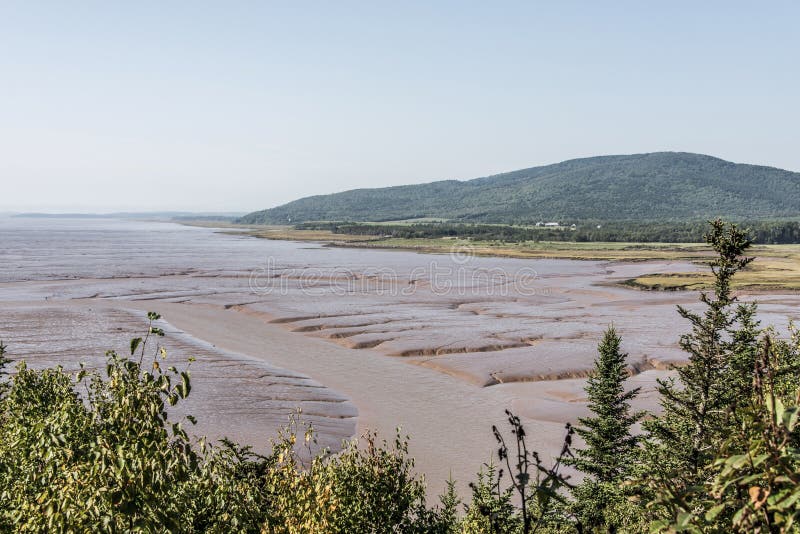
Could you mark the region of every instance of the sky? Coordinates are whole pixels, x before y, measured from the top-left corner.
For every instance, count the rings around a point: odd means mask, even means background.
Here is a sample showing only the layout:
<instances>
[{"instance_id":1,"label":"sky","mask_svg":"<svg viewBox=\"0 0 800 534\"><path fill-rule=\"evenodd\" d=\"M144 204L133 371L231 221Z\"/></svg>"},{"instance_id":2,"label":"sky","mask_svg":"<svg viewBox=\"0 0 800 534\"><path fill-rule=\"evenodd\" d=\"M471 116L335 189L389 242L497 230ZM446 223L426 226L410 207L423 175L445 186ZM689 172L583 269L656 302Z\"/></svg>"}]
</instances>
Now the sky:
<instances>
[{"instance_id":1,"label":"sky","mask_svg":"<svg viewBox=\"0 0 800 534\"><path fill-rule=\"evenodd\" d=\"M477 177L579 157L672 150L705 153L736 162L761 164L800 171L800 2L713 1L389 2L86 1L0 0L0 211L107 211L130 210L250 211L275 206L304 196L358 188Z\"/></svg>"}]
</instances>

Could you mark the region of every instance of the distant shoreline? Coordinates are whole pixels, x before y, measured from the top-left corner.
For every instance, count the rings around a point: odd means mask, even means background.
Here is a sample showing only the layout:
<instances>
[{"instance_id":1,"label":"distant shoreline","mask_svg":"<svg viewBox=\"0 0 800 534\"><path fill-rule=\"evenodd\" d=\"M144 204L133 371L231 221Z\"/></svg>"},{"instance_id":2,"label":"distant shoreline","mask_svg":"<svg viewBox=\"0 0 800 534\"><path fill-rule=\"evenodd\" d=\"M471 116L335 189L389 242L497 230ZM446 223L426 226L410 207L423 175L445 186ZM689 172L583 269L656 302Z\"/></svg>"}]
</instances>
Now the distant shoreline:
<instances>
[{"instance_id":1,"label":"distant shoreline","mask_svg":"<svg viewBox=\"0 0 800 534\"><path fill-rule=\"evenodd\" d=\"M127 212L93 213L68 212L64 213L27 212L17 213L12 212L3 214L15 218L51 219L56 218L79 219L124 219L147 220L157 219L171 222L185 218L192 220L201 220L232 221L242 213L225 212L221 213L197 212L154 211L152 212Z\"/></svg>"},{"instance_id":2,"label":"distant shoreline","mask_svg":"<svg viewBox=\"0 0 800 534\"><path fill-rule=\"evenodd\" d=\"M503 243L457 238L417 238L411 239L342 234L319 230L300 230L290 226L246 225L196 220L173 221L185 225L219 229L223 232L275 240L316 242L330 247L367 248L409 251L428 254L467 254L477 256L525 259L562 259L584 261L635 262L662 261L688 261L694 263L703 263L711 257L711 251L706 245L695 243L573 242L565 241L547 242ZM751 250L756 260L736 281L734 288L753 293L769 293L777 291L800 291L800 245L754 245ZM622 281L619 285L633 290L666 291L701 290L709 287L712 281L710 275L680 272L664 272Z\"/></svg>"}]
</instances>

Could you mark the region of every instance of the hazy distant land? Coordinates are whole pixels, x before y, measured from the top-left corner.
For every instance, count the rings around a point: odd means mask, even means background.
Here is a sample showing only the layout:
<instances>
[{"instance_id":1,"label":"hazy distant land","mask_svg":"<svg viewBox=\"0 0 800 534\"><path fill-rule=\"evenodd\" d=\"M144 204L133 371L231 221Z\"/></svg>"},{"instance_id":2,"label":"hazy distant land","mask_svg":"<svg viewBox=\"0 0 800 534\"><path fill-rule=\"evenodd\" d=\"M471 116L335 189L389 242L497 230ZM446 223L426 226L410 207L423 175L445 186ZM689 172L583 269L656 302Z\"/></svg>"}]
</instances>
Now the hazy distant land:
<instances>
[{"instance_id":1,"label":"hazy distant land","mask_svg":"<svg viewBox=\"0 0 800 534\"><path fill-rule=\"evenodd\" d=\"M66 213L30 212L18 213L11 213L5 214L13 217L22 218L43 218L76 219L97 219L108 218L142 220L180 220L185 219L196 220L219 221L223 222L235 220L243 215L241 212L225 212L221 213L172 211L154 211L152 212L125 212L91 213L76 212Z\"/></svg>"}]
</instances>

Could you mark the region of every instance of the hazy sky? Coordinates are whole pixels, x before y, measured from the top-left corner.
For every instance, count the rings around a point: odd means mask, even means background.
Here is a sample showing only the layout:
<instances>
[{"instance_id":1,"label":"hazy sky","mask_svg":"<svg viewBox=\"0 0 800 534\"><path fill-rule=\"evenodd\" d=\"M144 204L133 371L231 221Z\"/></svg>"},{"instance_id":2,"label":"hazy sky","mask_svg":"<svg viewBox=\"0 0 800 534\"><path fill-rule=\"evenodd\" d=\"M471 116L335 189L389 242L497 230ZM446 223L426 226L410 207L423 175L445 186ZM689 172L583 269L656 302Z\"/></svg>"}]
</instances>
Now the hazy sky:
<instances>
[{"instance_id":1,"label":"hazy sky","mask_svg":"<svg viewBox=\"0 0 800 534\"><path fill-rule=\"evenodd\" d=\"M479 176L583 156L667 150L701 152L736 161L800 169L800 2L611 2L284 2L0 1L0 210L106 210L129 209L250 210L273 206L306 195L356 188Z\"/></svg>"}]
</instances>

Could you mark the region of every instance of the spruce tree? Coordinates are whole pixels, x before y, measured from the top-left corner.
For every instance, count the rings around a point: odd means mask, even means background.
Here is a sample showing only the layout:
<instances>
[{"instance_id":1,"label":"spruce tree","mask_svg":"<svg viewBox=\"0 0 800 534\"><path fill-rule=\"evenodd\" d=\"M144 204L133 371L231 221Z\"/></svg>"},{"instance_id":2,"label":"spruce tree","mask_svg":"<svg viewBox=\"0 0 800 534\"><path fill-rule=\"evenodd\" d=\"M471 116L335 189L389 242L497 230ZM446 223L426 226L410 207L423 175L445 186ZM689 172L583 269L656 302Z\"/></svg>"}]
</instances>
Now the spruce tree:
<instances>
[{"instance_id":1,"label":"spruce tree","mask_svg":"<svg viewBox=\"0 0 800 534\"><path fill-rule=\"evenodd\" d=\"M598 346L599 356L596 360L594 371L588 380L585 390L588 397L588 406L594 416L581 418L575 432L585 441L586 449L575 450L575 458L570 461L571 465L598 482L616 482L624 476L638 442L638 437L631 434L631 427L641 419L642 415L631 411L630 402L639 392L639 387L626 392L624 384L628 374L626 362L627 355L620 351L621 339L612 325L606 331L602 340Z\"/></svg>"},{"instance_id":2,"label":"spruce tree","mask_svg":"<svg viewBox=\"0 0 800 534\"><path fill-rule=\"evenodd\" d=\"M760 339L764 332L760 327L760 323L755 316L758 310L757 304L753 302L738 305L734 315L734 326L729 333L730 341L727 360L722 379L724 385L723 393L726 397L723 401L728 408L725 414L728 420L725 424L740 427L737 406L749 403L754 393L753 372L762 350Z\"/></svg>"},{"instance_id":3,"label":"spruce tree","mask_svg":"<svg viewBox=\"0 0 800 534\"><path fill-rule=\"evenodd\" d=\"M681 337L680 346L688 355L687 365L676 368L677 379L660 380L658 388L663 411L660 417L646 424L650 437L649 443L648 476L664 487L681 488L701 483L703 468L714 455L716 446L729 432L734 422L729 415L735 396L747 396L752 371L751 362L755 354L752 345L756 342L758 331L754 318L755 308L748 306L733 307L736 301L731 288L732 277L753 260L743 255L751 243L746 234L734 225L715 220L706 239L718 256L709 263L714 277L713 294L701 293L700 299L706 308L702 314L678 306L679 314L691 323L691 332Z\"/></svg>"},{"instance_id":4,"label":"spruce tree","mask_svg":"<svg viewBox=\"0 0 800 534\"><path fill-rule=\"evenodd\" d=\"M567 463L587 475L584 481L573 489L570 511L580 532L613 532L630 527L636 522L639 514L628 505L627 490L623 485L634 464L639 438L631 433L631 429L644 415L631 410L630 403L639 392L639 387L626 392L625 383L628 374L626 362L627 355L620 351L621 340L612 326L608 328L598 347L599 355L595 362L595 368L587 383L586 391L592 416L580 418L576 433L585 441L585 448L576 450L575 456Z\"/></svg>"}]
</instances>

